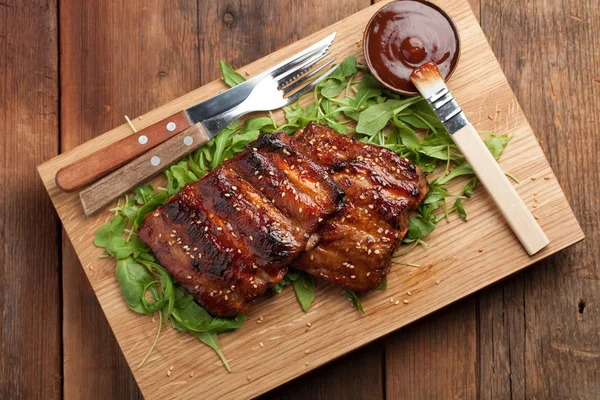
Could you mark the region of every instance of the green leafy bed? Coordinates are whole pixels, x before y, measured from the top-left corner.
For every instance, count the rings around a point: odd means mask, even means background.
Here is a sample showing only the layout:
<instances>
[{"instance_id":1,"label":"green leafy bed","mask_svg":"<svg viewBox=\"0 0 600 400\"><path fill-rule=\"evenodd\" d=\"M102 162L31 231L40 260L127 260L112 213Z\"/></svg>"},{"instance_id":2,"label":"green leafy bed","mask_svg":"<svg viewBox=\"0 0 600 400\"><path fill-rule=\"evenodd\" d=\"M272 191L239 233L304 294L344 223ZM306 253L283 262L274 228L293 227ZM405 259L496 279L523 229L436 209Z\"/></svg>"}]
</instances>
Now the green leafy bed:
<instances>
[{"instance_id":1,"label":"green leafy bed","mask_svg":"<svg viewBox=\"0 0 600 400\"><path fill-rule=\"evenodd\" d=\"M427 245L423 239L434 230L437 223L455 211L464 222L467 218L463 200L471 196L477 184L477 179L437 118L421 97L403 97L383 89L365 67L357 64L355 57L349 57L310 94L312 101L305 106L295 104L284 108L285 122L279 125L272 115L247 119L242 123L236 121L226 128L207 144L165 171L167 188L155 188L146 184L139 186L112 209L114 215L96 234L94 245L104 248L104 255L116 259L116 275L129 308L138 313L149 315L158 314L159 322L155 340L141 366L157 343L162 327L170 323L173 328L190 333L209 346L218 354L228 371L229 366L218 345L217 334L241 327L246 317L242 315L229 319L213 318L182 289L159 263L148 247L138 238L137 230L146 214L167 201L168 197L175 194L186 184L194 182L228 158L241 151L262 132L284 131L291 134L313 121L326 124L342 134L352 134L359 140L388 148L416 163L427 173L432 173L436 168L444 170L438 178L429 182L430 189L423 202L410 219L409 230L404 242L410 244L406 252L418 245ZM286 285L291 285L303 310L308 310L315 297L315 280L311 275L291 268L282 281L273 288L273 293L280 293ZM510 140L509 136L488 134L484 141L497 159ZM244 78L233 70L226 62L220 62L224 82L230 86L243 82ZM448 191L448 183L460 175L468 178L460 193L453 194ZM346 290L346 296L360 312L365 313L356 293ZM388 284L385 280L378 289L384 290Z\"/></svg>"}]
</instances>

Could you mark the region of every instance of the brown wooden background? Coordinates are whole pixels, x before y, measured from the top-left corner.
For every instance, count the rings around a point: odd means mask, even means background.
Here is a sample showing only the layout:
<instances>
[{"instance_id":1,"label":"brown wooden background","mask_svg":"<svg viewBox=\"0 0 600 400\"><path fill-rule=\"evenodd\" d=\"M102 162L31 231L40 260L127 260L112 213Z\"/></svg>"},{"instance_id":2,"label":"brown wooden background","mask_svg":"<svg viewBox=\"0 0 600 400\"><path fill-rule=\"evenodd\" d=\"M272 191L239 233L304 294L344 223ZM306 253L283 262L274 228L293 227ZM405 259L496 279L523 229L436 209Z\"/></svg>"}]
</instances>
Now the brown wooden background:
<instances>
[{"instance_id":1,"label":"brown wooden background","mask_svg":"<svg viewBox=\"0 0 600 400\"><path fill-rule=\"evenodd\" d=\"M53 156L124 122L123 115L137 116L218 77L218 60L225 59L237 68L370 5L370 0L178 1L139 0L99 1L51 0L0 0L0 308L3 314L0 335L0 398L124 399L142 397L72 249L64 235L34 167ZM600 223L599 208L600 188L600 8L596 0L469 0L585 232L588 239L500 283L267 394L265 398L373 399L470 398L600 399Z\"/></svg>"}]
</instances>

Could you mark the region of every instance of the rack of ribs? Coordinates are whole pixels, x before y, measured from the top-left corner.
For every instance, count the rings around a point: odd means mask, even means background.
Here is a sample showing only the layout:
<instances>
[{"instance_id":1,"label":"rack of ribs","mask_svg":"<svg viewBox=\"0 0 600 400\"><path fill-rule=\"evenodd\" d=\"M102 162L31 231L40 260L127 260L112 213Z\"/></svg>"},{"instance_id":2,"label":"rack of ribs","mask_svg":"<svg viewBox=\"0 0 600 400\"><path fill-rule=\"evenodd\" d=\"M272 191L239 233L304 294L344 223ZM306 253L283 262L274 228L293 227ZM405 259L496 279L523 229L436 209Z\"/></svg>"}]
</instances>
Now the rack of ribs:
<instances>
[{"instance_id":1,"label":"rack of ribs","mask_svg":"<svg viewBox=\"0 0 600 400\"><path fill-rule=\"evenodd\" d=\"M358 292L365 292L378 286L390 270L392 255L408 229L408 211L417 207L425 196L428 188L425 174L413 163L382 147L364 143L337 133L325 125L310 123L304 130L297 133L293 140L299 149L324 168L346 193L346 201L342 209L325 220L318 230L320 240L317 245L303 252L293 263L294 267Z\"/></svg>"},{"instance_id":2,"label":"rack of ribs","mask_svg":"<svg viewBox=\"0 0 600 400\"><path fill-rule=\"evenodd\" d=\"M140 239L150 246L162 266L211 314L218 317L227 317L244 313L256 298L283 278L290 263L303 251L315 245L318 238L313 236L321 222L342 207L345 194L320 166L308 157L284 132L270 135L262 135L243 152L228 160L197 182L187 185L164 205L147 215L139 231Z\"/></svg>"}]
</instances>

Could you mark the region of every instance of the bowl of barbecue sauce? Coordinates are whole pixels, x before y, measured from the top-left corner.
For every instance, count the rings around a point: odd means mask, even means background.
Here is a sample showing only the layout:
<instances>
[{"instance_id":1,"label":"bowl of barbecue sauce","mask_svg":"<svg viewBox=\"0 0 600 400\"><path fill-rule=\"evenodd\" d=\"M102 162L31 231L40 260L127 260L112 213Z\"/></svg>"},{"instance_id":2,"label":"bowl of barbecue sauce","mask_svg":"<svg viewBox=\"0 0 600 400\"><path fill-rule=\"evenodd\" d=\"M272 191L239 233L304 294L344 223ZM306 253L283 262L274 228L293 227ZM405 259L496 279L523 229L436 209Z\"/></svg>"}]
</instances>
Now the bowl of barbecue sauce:
<instances>
[{"instance_id":1,"label":"bowl of barbecue sauce","mask_svg":"<svg viewBox=\"0 0 600 400\"><path fill-rule=\"evenodd\" d=\"M363 44L364 53L367 64L374 76L387 88L395 92L405 95L415 95L420 94L410 80L411 73L422 65L429 62L435 62L442 76L446 80L451 76L458 62L460 54L460 40L457 28L447 14L440 8L434 4L424 0L400 0L388 4L379 10L370 20L364 33Z\"/></svg>"}]
</instances>

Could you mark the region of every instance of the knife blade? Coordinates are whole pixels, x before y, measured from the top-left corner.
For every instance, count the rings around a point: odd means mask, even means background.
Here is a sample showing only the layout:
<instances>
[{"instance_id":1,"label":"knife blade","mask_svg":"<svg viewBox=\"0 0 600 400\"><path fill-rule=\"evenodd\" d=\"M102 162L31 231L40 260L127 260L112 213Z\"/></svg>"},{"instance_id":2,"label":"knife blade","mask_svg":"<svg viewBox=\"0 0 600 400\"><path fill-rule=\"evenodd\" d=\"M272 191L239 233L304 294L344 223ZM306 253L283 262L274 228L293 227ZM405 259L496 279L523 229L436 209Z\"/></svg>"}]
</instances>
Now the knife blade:
<instances>
[{"instance_id":1,"label":"knife blade","mask_svg":"<svg viewBox=\"0 0 600 400\"><path fill-rule=\"evenodd\" d=\"M198 123L211 118L237 106L243 102L262 79L271 74L278 75L287 69L300 65L314 55L327 50L335 38L337 33L333 33L323 39L282 62L241 84L189 108L172 115L73 163L60 169L55 176L56 185L62 191L71 192L79 189L101 178L151 149Z\"/></svg>"}]
</instances>

